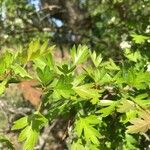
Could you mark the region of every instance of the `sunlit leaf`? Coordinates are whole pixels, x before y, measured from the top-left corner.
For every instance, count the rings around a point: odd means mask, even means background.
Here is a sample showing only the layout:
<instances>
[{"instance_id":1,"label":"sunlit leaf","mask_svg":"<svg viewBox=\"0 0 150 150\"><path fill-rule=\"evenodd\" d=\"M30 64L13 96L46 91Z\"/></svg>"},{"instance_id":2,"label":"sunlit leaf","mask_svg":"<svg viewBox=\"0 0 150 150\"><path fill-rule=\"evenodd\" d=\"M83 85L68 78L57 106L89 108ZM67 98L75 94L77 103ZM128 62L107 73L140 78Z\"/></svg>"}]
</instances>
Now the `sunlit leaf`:
<instances>
[{"instance_id":1,"label":"sunlit leaf","mask_svg":"<svg viewBox=\"0 0 150 150\"><path fill-rule=\"evenodd\" d=\"M25 127L29 124L28 119L28 117L24 117L22 118L18 119L20 120L15 121L13 127L12 125L12 130L16 130L21 129Z\"/></svg>"},{"instance_id":2,"label":"sunlit leaf","mask_svg":"<svg viewBox=\"0 0 150 150\"><path fill-rule=\"evenodd\" d=\"M149 131L147 130L150 129L150 114L148 112L142 111L141 113L140 111L140 115L139 118L132 119L130 122L133 124L129 126L128 125L128 129L127 132L130 133L141 133Z\"/></svg>"},{"instance_id":3,"label":"sunlit leaf","mask_svg":"<svg viewBox=\"0 0 150 150\"><path fill-rule=\"evenodd\" d=\"M99 144L99 140L98 140L100 136L100 133L92 126L95 125L99 124L99 121L97 117L95 116L89 116L85 118L78 118L80 119L76 121L76 124L75 129L79 137L83 134L84 135L86 140L88 141L89 140L95 144L97 144L95 145Z\"/></svg>"},{"instance_id":4,"label":"sunlit leaf","mask_svg":"<svg viewBox=\"0 0 150 150\"><path fill-rule=\"evenodd\" d=\"M73 87L73 90L81 97L85 99L87 99L92 100L90 101L94 104L98 102L99 100L100 95L98 90L93 88L93 85L91 84L84 84L86 85L76 86L78 87Z\"/></svg>"},{"instance_id":5,"label":"sunlit leaf","mask_svg":"<svg viewBox=\"0 0 150 150\"><path fill-rule=\"evenodd\" d=\"M140 44L144 42L149 39L149 37L141 35L133 34L131 34L131 38L132 37L134 42L138 44Z\"/></svg>"},{"instance_id":6,"label":"sunlit leaf","mask_svg":"<svg viewBox=\"0 0 150 150\"><path fill-rule=\"evenodd\" d=\"M80 44L76 50L75 45L71 50L71 54L74 64L74 65L79 64L85 61L87 58L89 54L89 48L87 46L83 45L84 46L81 45Z\"/></svg>"},{"instance_id":7,"label":"sunlit leaf","mask_svg":"<svg viewBox=\"0 0 150 150\"><path fill-rule=\"evenodd\" d=\"M16 75L20 75L20 77L24 78L25 77L32 78L26 70L18 64L14 64L11 68L12 68Z\"/></svg>"}]
</instances>

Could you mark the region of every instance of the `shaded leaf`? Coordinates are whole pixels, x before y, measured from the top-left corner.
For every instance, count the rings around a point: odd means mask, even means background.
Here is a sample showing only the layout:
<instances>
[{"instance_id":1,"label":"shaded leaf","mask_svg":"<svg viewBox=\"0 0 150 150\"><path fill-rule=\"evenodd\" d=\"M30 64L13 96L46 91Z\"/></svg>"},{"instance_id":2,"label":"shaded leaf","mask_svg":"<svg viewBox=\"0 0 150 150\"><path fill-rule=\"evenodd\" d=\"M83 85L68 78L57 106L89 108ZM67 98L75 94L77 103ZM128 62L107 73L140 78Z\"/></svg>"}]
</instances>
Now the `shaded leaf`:
<instances>
[{"instance_id":1,"label":"shaded leaf","mask_svg":"<svg viewBox=\"0 0 150 150\"><path fill-rule=\"evenodd\" d=\"M15 149L12 143L7 137L0 135L0 143L2 143L6 144L7 148L12 149L10 150L15 150Z\"/></svg>"},{"instance_id":2,"label":"shaded leaf","mask_svg":"<svg viewBox=\"0 0 150 150\"><path fill-rule=\"evenodd\" d=\"M116 102L114 102L109 105L109 106L102 108L95 113L101 113L102 118L103 117L106 117L111 114L112 114L113 110L114 112L118 103Z\"/></svg>"}]
</instances>

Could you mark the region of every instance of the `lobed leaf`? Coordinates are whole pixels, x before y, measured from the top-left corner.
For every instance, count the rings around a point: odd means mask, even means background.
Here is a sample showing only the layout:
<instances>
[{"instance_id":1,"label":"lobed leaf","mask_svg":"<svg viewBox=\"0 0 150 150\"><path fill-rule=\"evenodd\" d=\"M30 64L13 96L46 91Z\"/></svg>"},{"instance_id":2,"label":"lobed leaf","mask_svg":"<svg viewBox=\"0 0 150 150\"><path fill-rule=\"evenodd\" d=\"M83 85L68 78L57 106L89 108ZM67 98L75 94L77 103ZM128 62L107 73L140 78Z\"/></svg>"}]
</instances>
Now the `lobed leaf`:
<instances>
[{"instance_id":1,"label":"lobed leaf","mask_svg":"<svg viewBox=\"0 0 150 150\"><path fill-rule=\"evenodd\" d=\"M140 117L138 118L136 118L130 121L130 122L133 124L127 127L128 128L127 131L129 133L141 133L149 131L147 130L150 129L150 114L144 111L143 111L141 112L140 113Z\"/></svg>"}]
</instances>

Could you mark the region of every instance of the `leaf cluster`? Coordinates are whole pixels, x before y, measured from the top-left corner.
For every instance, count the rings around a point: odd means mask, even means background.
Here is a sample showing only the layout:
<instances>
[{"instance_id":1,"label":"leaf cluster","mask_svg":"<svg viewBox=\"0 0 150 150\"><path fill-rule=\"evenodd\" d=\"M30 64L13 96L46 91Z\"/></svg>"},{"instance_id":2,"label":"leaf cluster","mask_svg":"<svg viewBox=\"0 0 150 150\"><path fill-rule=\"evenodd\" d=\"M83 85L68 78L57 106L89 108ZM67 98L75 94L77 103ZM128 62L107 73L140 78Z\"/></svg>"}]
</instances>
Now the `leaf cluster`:
<instances>
[{"instance_id":1,"label":"leaf cluster","mask_svg":"<svg viewBox=\"0 0 150 150\"><path fill-rule=\"evenodd\" d=\"M148 63L148 59L146 56L142 56L139 51L132 52L131 50L125 50L123 60L119 62L115 62L113 59L104 60L101 54L97 55L95 51L91 51L87 46L80 45L71 49L70 58L67 63L63 61L61 64L54 59L52 50L55 46L49 47L47 41L41 45L39 40L30 43L28 48L23 51L15 52L17 53L6 52L1 56L0 63L0 80L0 94L4 93L5 89L10 83L25 80L33 79L38 81L39 85L38 85L43 91L41 103L35 113L24 117L14 122L12 130L21 130L19 136L19 141L24 142L23 147L24 150L32 150L36 144L42 128L49 122L50 124L59 116L70 119L71 124L68 124L68 133L71 145L68 142L68 148L73 150L82 149L94 150L101 149L115 149L119 148L130 149L137 149L139 140L141 139L143 133L146 134L150 127L150 113L149 109L150 105L150 97L149 93L150 83L150 72L145 67ZM27 69L27 64L32 62L32 70ZM81 66L79 71L78 66Z\"/></svg>"}]
</instances>

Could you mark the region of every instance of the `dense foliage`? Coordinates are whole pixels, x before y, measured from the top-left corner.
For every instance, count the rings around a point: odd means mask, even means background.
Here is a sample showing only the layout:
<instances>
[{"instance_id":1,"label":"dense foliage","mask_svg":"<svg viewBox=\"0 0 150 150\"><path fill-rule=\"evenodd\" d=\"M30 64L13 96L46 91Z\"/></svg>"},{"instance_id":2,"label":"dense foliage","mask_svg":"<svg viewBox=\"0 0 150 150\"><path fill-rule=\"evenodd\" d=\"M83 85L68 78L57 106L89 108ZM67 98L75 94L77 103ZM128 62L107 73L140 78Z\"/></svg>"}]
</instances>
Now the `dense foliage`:
<instances>
[{"instance_id":1,"label":"dense foliage","mask_svg":"<svg viewBox=\"0 0 150 150\"><path fill-rule=\"evenodd\" d=\"M150 102L149 97L150 77L148 57L141 55L139 51L132 51L129 49L125 49L122 61L116 62L111 59L104 61L101 54L97 54L84 45L75 46L71 49L70 58L66 61L60 63L53 59L53 52L54 46L48 46L48 41L41 44L39 40L37 40L30 43L27 49L15 52L8 51L4 51L0 59L0 94L4 93L5 89L9 84L19 82L23 80L29 80L33 79L38 81L38 87L42 88L43 93L41 99L41 103L33 114L21 118L13 123L12 129L13 131L18 130L20 131L18 139L20 142L24 142L23 146L23 150L32 150L37 142L39 136L43 128L49 124L52 124L54 120L58 117L66 118L68 121L65 138L68 149L76 150L81 149L97 150L100 149L125 149L130 150L145 148L149 148L149 134L148 130L150 127ZM140 35L134 35L133 40L137 43L143 43L150 38ZM14 147L6 137L1 136L0 140L3 142L7 142L10 148ZM32 69L27 67L27 63L32 63Z\"/></svg>"},{"instance_id":2,"label":"dense foliage","mask_svg":"<svg viewBox=\"0 0 150 150\"><path fill-rule=\"evenodd\" d=\"M142 149L148 149L150 144L149 132L150 124L150 96L149 92L150 86L150 55L149 51L150 35L150 21L149 16L150 8L150 4L149 0L57 0L0 0L0 77L0 95L3 95L8 86L12 83L22 83L22 81L33 81L38 83L29 88L42 90L41 102L40 105L36 106L36 110L33 114L29 114L14 122L12 129L13 133L19 133L18 140L23 143L23 150L32 150L37 143L39 137L47 126L52 126L56 118L63 118L67 123L66 130L62 139L67 145L66 149L78 150L87 149L91 150L104 149L123 149L127 150ZM54 51L54 47L61 50L63 58L66 52L69 48L69 58L64 59L60 62L55 56ZM5 144L8 148L13 149L13 145L6 135L0 135L0 142ZM49 46L50 43L57 46ZM34 99L38 98L34 95ZM16 118L20 117L20 113ZM28 45L31 40L32 42Z\"/></svg>"}]
</instances>

